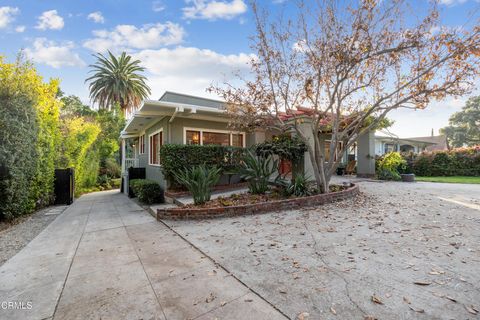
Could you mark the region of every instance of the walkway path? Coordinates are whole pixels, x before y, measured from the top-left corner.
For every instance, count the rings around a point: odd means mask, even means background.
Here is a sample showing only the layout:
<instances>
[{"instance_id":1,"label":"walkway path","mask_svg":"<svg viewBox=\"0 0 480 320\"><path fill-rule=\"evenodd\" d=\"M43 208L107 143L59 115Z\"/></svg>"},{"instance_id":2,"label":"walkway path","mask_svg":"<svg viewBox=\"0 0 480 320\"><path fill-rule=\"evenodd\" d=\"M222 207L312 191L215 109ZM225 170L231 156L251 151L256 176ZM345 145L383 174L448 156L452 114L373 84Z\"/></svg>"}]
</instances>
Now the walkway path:
<instances>
[{"instance_id":1,"label":"walkway path","mask_svg":"<svg viewBox=\"0 0 480 320\"><path fill-rule=\"evenodd\" d=\"M274 308L188 243L157 221L135 203L117 192L109 191L82 196L21 251L0 267L0 319L252 319L285 319Z\"/></svg>"}]
</instances>

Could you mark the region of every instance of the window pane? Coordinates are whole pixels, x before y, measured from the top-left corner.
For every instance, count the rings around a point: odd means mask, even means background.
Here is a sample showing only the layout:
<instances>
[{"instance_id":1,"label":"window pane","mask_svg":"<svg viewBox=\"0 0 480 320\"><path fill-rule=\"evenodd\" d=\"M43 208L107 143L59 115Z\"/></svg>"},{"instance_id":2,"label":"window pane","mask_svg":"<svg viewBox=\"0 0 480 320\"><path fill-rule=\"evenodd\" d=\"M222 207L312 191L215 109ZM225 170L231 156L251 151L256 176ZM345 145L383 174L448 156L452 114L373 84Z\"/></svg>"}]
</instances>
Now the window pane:
<instances>
[{"instance_id":1,"label":"window pane","mask_svg":"<svg viewBox=\"0 0 480 320\"><path fill-rule=\"evenodd\" d=\"M195 131L187 130L186 133L186 144L192 144L196 145L200 144L200 133L199 131Z\"/></svg>"},{"instance_id":2,"label":"window pane","mask_svg":"<svg viewBox=\"0 0 480 320\"><path fill-rule=\"evenodd\" d=\"M241 134L232 134L232 146L240 147L244 147L243 144L243 135Z\"/></svg>"},{"instance_id":3,"label":"window pane","mask_svg":"<svg viewBox=\"0 0 480 320\"><path fill-rule=\"evenodd\" d=\"M213 144L218 145L229 146L230 144L230 134L226 133L207 132L203 132L203 144L206 145Z\"/></svg>"},{"instance_id":4,"label":"window pane","mask_svg":"<svg viewBox=\"0 0 480 320\"><path fill-rule=\"evenodd\" d=\"M156 134L150 137L150 163L153 164L160 164L159 159L159 151L161 144L162 136L161 132Z\"/></svg>"},{"instance_id":5,"label":"window pane","mask_svg":"<svg viewBox=\"0 0 480 320\"><path fill-rule=\"evenodd\" d=\"M330 141L326 141L324 145L324 149L325 161L329 161L330 159Z\"/></svg>"}]
</instances>

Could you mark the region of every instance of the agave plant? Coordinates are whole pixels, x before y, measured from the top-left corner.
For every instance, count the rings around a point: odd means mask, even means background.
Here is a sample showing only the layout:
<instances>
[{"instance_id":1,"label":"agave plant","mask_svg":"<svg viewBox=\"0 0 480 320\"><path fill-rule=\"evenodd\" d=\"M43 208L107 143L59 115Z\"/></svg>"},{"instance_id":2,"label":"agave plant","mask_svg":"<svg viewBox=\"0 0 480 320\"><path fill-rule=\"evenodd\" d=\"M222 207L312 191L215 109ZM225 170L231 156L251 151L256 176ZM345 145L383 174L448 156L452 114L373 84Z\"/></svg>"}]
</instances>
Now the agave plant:
<instances>
[{"instance_id":1,"label":"agave plant","mask_svg":"<svg viewBox=\"0 0 480 320\"><path fill-rule=\"evenodd\" d=\"M272 156L260 157L254 154L251 150L247 150L242 162L238 171L241 177L247 181L249 186L249 191L254 194L264 194L269 188L269 181L272 175L278 171L278 160L273 160Z\"/></svg>"},{"instance_id":2,"label":"agave plant","mask_svg":"<svg viewBox=\"0 0 480 320\"><path fill-rule=\"evenodd\" d=\"M210 200L212 187L218 182L221 174L221 169L216 167L212 167L208 168L204 165L198 165L173 174L175 178L179 183L183 185L189 190L193 197L194 203L196 205L202 204Z\"/></svg>"}]
</instances>

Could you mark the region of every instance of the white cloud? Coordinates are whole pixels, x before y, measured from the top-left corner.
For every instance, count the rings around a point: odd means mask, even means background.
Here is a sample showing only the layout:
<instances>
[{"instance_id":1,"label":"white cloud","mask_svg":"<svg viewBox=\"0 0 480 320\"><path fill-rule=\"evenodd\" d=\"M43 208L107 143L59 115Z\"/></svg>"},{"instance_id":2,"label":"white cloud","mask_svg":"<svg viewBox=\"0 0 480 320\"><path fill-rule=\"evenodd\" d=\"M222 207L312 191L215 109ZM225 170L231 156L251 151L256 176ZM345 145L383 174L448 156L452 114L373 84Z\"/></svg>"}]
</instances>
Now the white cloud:
<instances>
[{"instance_id":1,"label":"white cloud","mask_svg":"<svg viewBox=\"0 0 480 320\"><path fill-rule=\"evenodd\" d=\"M38 19L38 23L36 27L37 29L44 30L50 29L55 30L61 30L64 26L64 21L62 17L58 15L57 10L49 10L51 11L46 11L42 13L42 14Z\"/></svg>"},{"instance_id":2,"label":"white cloud","mask_svg":"<svg viewBox=\"0 0 480 320\"><path fill-rule=\"evenodd\" d=\"M23 33L26 29L26 27L22 25L18 26L15 28L15 31L19 33Z\"/></svg>"},{"instance_id":3,"label":"white cloud","mask_svg":"<svg viewBox=\"0 0 480 320\"><path fill-rule=\"evenodd\" d=\"M157 1L153 1L152 4L152 10L155 12L160 12L164 10L165 10L166 6L162 3L164 2L159 0Z\"/></svg>"},{"instance_id":4,"label":"white cloud","mask_svg":"<svg viewBox=\"0 0 480 320\"><path fill-rule=\"evenodd\" d=\"M65 66L84 66L85 62L80 58L78 54L72 51L75 46L73 42L67 42L62 45L56 43L48 40L44 38L36 38L33 44L33 48L28 48L24 50L27 56L36 62L48 65L54 68L59 68Z\"/></svg>"},{"instance_id":5,"label":"white cloud","mask_svg":"<svg viewBox=\"0 0 480 320\"><path fill-rule=\"evenodd\" d=\"M149 49L158 48L167 45L171 45L180 44L183 40L185 33L184 29L178 24L170 22L166 22L165 24L159 23L151 25L145 25L141 28L131 25L117 25L112 31L102 30L98 30L92 31L95 37L84 42L84 47L96 52L104 52L108 50L115 51L137 49Z\"/></svg>"},{"instance_id":6,"label":"white cloud","mask_svg":"<svg viewBox=\"0 0 480 320\"><path fill-rule=\"evenodd\" d=\"M94 21L96 23L100 23L102 24L106 21L105 20L101 12L99 11L98 11L90 13L87 17L87 19L90 20Z\"/></svg>"},{"instance_id":7,"label":"white cloud","mask_svg":"<svg viewBox=\"0 0 480 320\"><path fill-rule=\"evenodd\" d=\"M440 0L439 3L442 4L449 6L457 5L458 4L462 4L466 2L468 0Z\"/></svg>"},{"instance_id":8,"label":"white cloud","mask_svg":"<svg viewBox=\"0 0 480 320\"><path fill-rule=\"evenodd\" d=\"M157 50L144 50L134 54L135 58L139 59L148 72L148 82L152 90L152 98L158 98L164 91L169 90L203 96L211 96L204 91L213 83L221 83L226 80L232 80L235 72L246 74L249 69L248 62L255 56L243 53L228 55L224 55L210 50L191 47L178 47L173 49L164 48Z\"/></svg>"},{"instance_id":9,"label":"white cloud","mask_svg":"<svg viewBox=\"0 0 480 320\"><path fill-rule=\"evenodd\" d=\"M246 12L247 10L247 6L243 0L222 1L210 0L186 0L187 4L188 3L192 5L183 8L183 14L184 18L189 19L204 19L208 20L227 19L231 19Z\"/></svg>"},{"instance_id":10,"label":"white cloud","mask_svg":"<svg viewBox=\"0 0 480 320\"><path fill-rule=\"evenodd\" d=\"M21 11L16 7L10 7L6 6L4 7L0 7L0 29L6 28L9 24L15 20L15 16Z\"/></svg>"}]
</instances>

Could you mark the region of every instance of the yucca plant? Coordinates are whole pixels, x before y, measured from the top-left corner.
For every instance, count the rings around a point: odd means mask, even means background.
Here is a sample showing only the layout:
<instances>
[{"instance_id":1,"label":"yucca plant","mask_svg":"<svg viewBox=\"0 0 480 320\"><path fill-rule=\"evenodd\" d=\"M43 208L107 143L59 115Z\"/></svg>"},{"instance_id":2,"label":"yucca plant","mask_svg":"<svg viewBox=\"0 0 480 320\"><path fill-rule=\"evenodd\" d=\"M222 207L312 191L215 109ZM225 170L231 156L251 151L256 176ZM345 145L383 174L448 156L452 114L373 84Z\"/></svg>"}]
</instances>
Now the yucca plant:
<instances>
[{"instance_id":1,"label":"yucca plant","mask_svg":"<svg viewBox=\"0 0 480 320\"><path fill-rule=\"evenodd\" d=\"M173 174L175 178L178 182L186 187L192 195L195 205L203 204L210 200L212 187L219 181L221 173L221 169L216 167L211 167L209 168L204 165L198 165Z\"/></svg>"},{"instance_id":2,"label":"yucca plant","mask_svg":"<svg viewBox=\"0 0 480 320\"><path fill-rule=\"evenodd\" d=\"M300 197L309 196L313 194L313 191L310 185L310 178L304 173L300 173L302 174L297 174L288 186L286 192L290 195L294 195L298 197Z\"/></svg>"},{"instance_id":3,"label":"yucca plant","mask_svg":"<svg viewBox=\"0 0 480 320\"><path fill-rule=\"evenodd\" d=\"M249 190L252 194L264 194L269 188L269 180L272 175L278 171L278 160L273 160L272 156L268 156L264 157L255 155L251 150L247 150L242 162L239 167L238 172L242 178L248 182Z\"/></svg>"}]
</instances>

